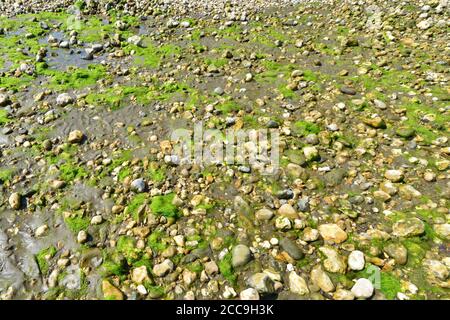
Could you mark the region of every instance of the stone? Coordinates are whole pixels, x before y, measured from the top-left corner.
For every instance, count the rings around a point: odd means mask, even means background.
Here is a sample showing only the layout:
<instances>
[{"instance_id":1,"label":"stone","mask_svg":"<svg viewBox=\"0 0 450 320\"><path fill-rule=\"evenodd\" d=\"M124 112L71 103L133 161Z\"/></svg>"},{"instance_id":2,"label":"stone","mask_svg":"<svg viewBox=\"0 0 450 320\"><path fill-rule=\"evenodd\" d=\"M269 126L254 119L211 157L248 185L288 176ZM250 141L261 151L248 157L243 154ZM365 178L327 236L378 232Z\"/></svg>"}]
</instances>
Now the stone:
<instances>
[{"instance_id":1,"label":"stone","mask_svg":"<svg viewBox=\"0 0 450 320\"><path fill-rule=\"evenodd\" d=\"M354 300L355 296L354 295L351 291L343 289L339 289L333 294L333 298L336 300Z\"/></svg>"},{"instance_id":2,"label":"stone","mask_svg":"<svg viewBox=\"0 0 450 320\"><path fill-rule=\"evenodd\" d=\"M56 99L56 104L59 106L63 107L74 102L74 98L67 93L62 93L61 95L60 93Z\"/></svg>"},{"instance_id":3,"label":"stone","mask_svg":"<svg viewBox=\"0 0 450 320\"><path fill-rule=\"evenodd\" d=\"M416 218L411 218L407 219L403 219L397 222L393 225L393 235L399 237L410 237L417 236L423 234L425 230L425 226L424 224L420 219Z\"/></svg>"},{"instance_id":4,"label":"stone","mask_svg":"<svg viewBox=\"0 0 450 320\"><path fill-rule=\"evenodd\" d=\"M370 280L363 278L359 278L356 282L352 288L351 291L357 299L358 298L365 298L363 299L369 298L373 295L374 291L374 288Z\"/></svg>"},{"instance_id":5,"label":"stone","mask_svg":"<svg viewBox=\"0 0 450 320\"><path fill-rule=\"evenodd\" d=\"M104 279L102 282L102 290L104 298L108 300L123 300L124 298L124 296L122 292L117 288L111 284L108 280Z\"/></svg>"},{"instance_id":6,"label":"stone","mask_svg":"<svg viewBox=\"0 0 450 320\"><path fill-rule=\"evenodd\" d=\"M421 192L420 192L412 186L410 185L401 185L399 188L399 195L403 198L407 200L412 200L412 199L420 197L422 195Z\"/></svg>"},{"instance_id":7,"label":"stone","mask_svg":"<svg viewBox=\"0 0 450 320\"><path fill-rule=\"evenodd\" d=\"M21 208L21 200L22 198L20 194L16 192L15 192L11 194L8 200L9 204L12 209L17 210Z\"/></svg>"},{"instance_id":8,"label":"stone","mask_svg":"<svg viewBox=\"0 0 450 320\"><path fill-rule=\"evenodd\" d=\"M283 238L279 243L280 247L290 255L293 259L298 260L302 259L304 258L304 254L297 244L295 242L288 238Z\"/></svg>"},{"instance_id":9,"label":"stone","mask_svg":"<svg viewBox=\"0 0 450 320\"><path fill-rule=\"evenodd\" d=\"M218 95L222 95L224 94L224 90L220 87L216 87L214 90L214 93Z\"/></svg>"},{"instance_id":10,"label":"stone","mask_svg":"<svg viewBox=\"0 0 450 320\"><path fill-rule=\"evenodd\" d=\"M310 275L311 281L322 290L325 292L331 292L335 290L335 287L333 283L328 275L322 268L319 264L313 268Z\"/></svg>"},{"instance_id":11,"label":"stone","mask_svg":"<svg viewBox=\"0 0 450 320\"><path fill-rule=\"evenodd\" d=\"M134 35L130 37L127 40L127 42L136 46L141 47L142 47L142 39L141 37L137 35Z\"/></svg>"},{"instance_id":12,"label":"stone","mask_svg":"<svg viewBox=\"0 0 450 320\"><path fill-rule=\"evenodd\" d=\"M210 262L206 262L204 266L205 270L206 273L210 276L211 276L218 273L219 269L217 265L214 261L208 261Z\"/></svg>"},{"instance_id":13,"label":"stone","mask_svg":"<svg viewBox=\"0 0 450 320\"><path fill-rule=\"evenodd\" d=\"M394 259L396 263L402 265L406 264L407 260L407 250L402 244L398 243L391 243L384 246L383 251L389 256Z\"/></svg>"},{"instance_id":14,"label":"stone","mask_svg":"<svg viewBox=\"0 0 450 320\"><path fill-rule=\"evenodd\" d=\"M156 264L153 268L153 273L158 277L163 277L169 273L174 269L174 265L172 261L168 259L165 259L162 263L158 264Z\"/></svg>"},{"instance_id":15,"label":"stone","mask_svg":"<svg viewBox=\"0 0 450 320\"><path fill-rule=\"evenodd\" d=\"M258 220L263 221L267 221L271 219L274 215L273 211L269 209L265 208L264 208L257 210L255 213L255 218Z\"/></svg>"},{"instance_id":16,"label":"stone","mask_svg":"<svg viewBox=\"0 0 450 320\"><path fill-rule=\"evenodd\" d=\"M390 180L392 182L400 182L404 179L404 175L402 171L398 170L387 170L384 175L386 179Z\"/></svg>"},{"instance_id":17,"label":"stone","mask_svg":"<svg viewBox=\"0 0 450 320\"><path fill-rule=\"evenodd\" d=\"M236 268L237 267L243 266L245 265L251 260L252 256L250 249L245 245L241 244L239 244L234 247L232 251L232 266Z\"/></svg>"},{"instance_id":18,"label":"stone","mask_svg":"<svg viewBox=\"0 0 450 320\"><path fill-rule=\"evenodd\" d=\"M359 271L364 269L365 263L364 253L360 251L356 250L351 252L348 258L348 265L351 270Z\"/></svg>"},{"instance_id":19,"label":"stone","mask_svg":"<svg viewBox=\"0 0 450 320\"><path fill-rule=\"evenodd\" d=\"M290 219L296 219L298 218L298 214L294 208L289 204L283 204L278 210L278 214L281 216L286 217Z\"/></svg>"},{"instance_id":20,"label":"stone","mask_svg":"<svg viewBox=\"0 0 450 320\"><path fill-rule=\"evenodd\" d=\"M374 99L374 103L375 107L383 110L387 108L386 104L382 101L377 99Z\"/></svg>"},{"instance_id":21,"label":"stone","mask_svg":"<svg viewBox=\"0 0 450 320\"><path fill-rule=\"evenodd\" d=\"M338 244L344 242L347 238L347 233L338 226L339 225L333 224L323 224L318 227L318 229L320 234L324 239L325 241Z\"/></svg>"},{"instance_id":22,"label":"stone","mask_svg":"<svg viewBox=\"0 0 450 320\"><path fill-rule=\"evenodd\" d=\"M306 227L303 231L303 239L304 241L311 242L315 241L319 238L320 234L318 230L308 227Z\"/></svg>"},{"instance_id":23,"label":"stone","mask_svg":"<svg viewBox=\"0 0 450 320\"><path fill-rule=\"evenodd\" d=\"M84 138L84 134L79 130L74 130L70 132L68 138L68 142L74 144L80 143L82 142Z\"/></svg>"},{"instance_id":24,"label":"stone","mask_svg":"<svg viewBox=\"0 0 450 320\"><path fill-rule=\"evenodd\" d=\"M428 29L432 26L432 22L429 20L422 20L424 21L420 21L417 25L418 28L422 30L426 30Z\"/></svg>"},{"instance_id":25,"label":"stone","mask_svg":"<svg viewBox=\"0 0 450 320\"><path fill-rule=\"evenodd\" d=\"M364 123L369 126L373 128L380 129L384 129L386 128L386 124L384 120L380 117L375 117L371 118L367 118L363 120Z\"/></svg>"},{"instance_id":26,"label":"stone","mask_svg":"<svg viewBox=\"0 0 450 320\"><path fill-rule=\"evenodd\" d=\"M98 225L102 223L103 222L103 218L102 215L94 215L96 216L92 217L91 222L92 225Z\"/></svg>"},{"instance_id":27,"label":"stone","mask_svg":"<svg viewBox=\"0 0 450 320\"><path fill-rule=\"evenodd\" d=\"M404 138L410 138L414 136L415 135L415 131L413 128L407 127L398 127L400 128L396 129L396 134L401 137Z\"/></svg>"},{"instance_id":28,"label":"stone","mask_svg":"<svg viewBox=\"0 0 450 320\"><path fill-rule=\"evenodd\" d=\"M11 102L11 101L8 95L4 94L1 94L0 92L0 107L4 107L10 104Z\"/></svg>"},{"instance_id":29,"label":"stone","mask_svg":"<svg viewBox=\"0 0 450 320\"><path fill-rule=\"evenodd\" d=\"M446 223L444 224L438 224L434 225L434 229L435 231L438 235L439 236L447 240L450 240L450 224Z\"/></svg>"},{"instance_id":30,"label":"stone","mask_svg":"<svg viewBox=\"0 0 450 320\"><path fill-rule=\"evenodd\" d=\"M356 90L352 88L344 86L340 88L341 93L349 95L356 95Z\"/></svg>"},{"instance_id":31,"label":"stone","mask_svg":"<svg viewBox=\"0 0 450 320\"><path fill-rule=\"evenodd\" d=\"M141 193L145 191L147 186L145 181L141 178L140 178L132 181L130 187L131 185L131 190L138 193Z\"/></svg>"},{"instance_id":32,"label":"stone","mask_svg":"<svg viewBox=\"0 0 450 320\"><path fill-rule=\"evenodd\" d=\"M260 298L259 294L257 290L253 288L249 288L240 292L240 300L259 300Z\"/></svg>"},{"instance_id":33,"label":"stone","mask_svg":"<svg viewBox=\"0 0 450 320\"><path fill-rule=\"evenodd\" d=\"M146 266L139 266L141 267L134 268L131 273L131 280L136 283L139 284L141 284L145 282L150 280L148 275L147 268Z\"/></svg>"},{"instance_id":34,"label":"stone","mask_svg":"<svg viewBox=\"0 0 450 320\"><path fill-rule=\"evenodd\" d=\"M265 273L255 273L248 278L246 282L251 288L255 289L259 293L273 293L274 291L274 284L272 279Z\"/></svg>"},{"instance_id":35,"label":"stone","mask_svg":"<svg viewBox=\"0 0 450 320\"><path fill-rule=\"evenodd\" d=\"M308 146L303 148L303 152L306 160L308 161L312 161L317 159L319 157L319 153L316 147L310 146Z\"/></svg>"},{"instance_id":36,"label":"stone","mask_svg":"<svg viewBox=\"0 0 450 320\"><path fill-rule=\"evenodd\" d=\"M326 271L334 273L338 273L345 274L347 266L345 259L341 256L339 254L336 249L333 248L328 246L324 246L319 248L319 251L323 253L326 257L327 258L323 261L323 265Z\"/></svg>"},{"instance_id":37,"label":"stone","mask_svg":"<svg viewBox=\"0 0 450 320\"><path fill-rule=\"evenodd\" d=\"M444 281L448 278L449 274L449 268L438 260L428 259L426 259L423 264L424 266L427 270L430 275L442 281Z\"/></svg>"},{"instance_id":38,"label":"stone","mask_svg":"<svg viewBox=\"0 0 450 320\"><path fill-rule=\"evenodd\" d=\"M81 244L86 243L88 239L88 235L86 231L82 230L78 232L77 237L77 242Z\"/></svg>"},{"instance_id":39,"label":"stone","mask_svg":"<svg viewBox=\"0 0 450 320\"><path fill-rule=\"evenodd\" d=\"M281 216L280 216L275 219L275 227L280 230L288 230L292 228L292 225L289 219L289 218Z\"/></svg>"},{"instance_id":40,"label":"stone","mask_svg":"<svg viewBox=\"0 0 450 320\"><path fill-rule=\"evenodd\" d=\"M44 235L48 230L48 226L47 225L43 225L39 227L35 230L35 235L36 237L40 237Z\"/></svg>"},{"instance_id":41,"label":"stone","mask_svg":"<svg viewBox=\"0 0 450 320\"><path fill-rule=\"evenodd\" d=\"M309 289L307 284L305 280L294 271L290 271L288 279L289 281L289 287L290 291L296 294L301 295L305 295L310 293Z\"/></svg>"}]
</instances>

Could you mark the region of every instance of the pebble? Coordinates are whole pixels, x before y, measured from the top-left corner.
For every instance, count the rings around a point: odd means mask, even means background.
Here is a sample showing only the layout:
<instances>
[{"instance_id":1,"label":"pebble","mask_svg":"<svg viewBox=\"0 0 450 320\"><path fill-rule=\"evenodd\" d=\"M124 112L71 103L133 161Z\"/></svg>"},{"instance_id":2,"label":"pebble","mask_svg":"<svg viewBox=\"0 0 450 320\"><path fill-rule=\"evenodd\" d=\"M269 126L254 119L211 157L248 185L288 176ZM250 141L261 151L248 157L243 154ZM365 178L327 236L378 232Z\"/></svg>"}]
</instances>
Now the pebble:
<instances>
[{"instance_id":1,"label":"pebble","mask_svg":"<svg viewBox=\"0 0 450 320\"><path fill-rule=\"evenodd\" d=\"M348 258L348 265L351 270L359 271L364 269L365 263L364 253L360 251L356 250L351 252Z\"/></svg>"},{"instance_id":2,"label":"pebble","mask_svg":"<svg viewBox=\"0 0 450 320\"><path fill-rule=\"evenodd\" d=\"M236 267L240 267L246 265L251 260L252 256L250 249L245 245L241 244L239 244L234 247L232 251L232 266L236 268Z\"/></svg>"},{"instance_id":3,"label":"pebble","mask_svg":"<svg viewBox=\"0 0 450 320\"><path fill-rule=\"evenodd\" d=\"M373 285L372 284L369 280L364 278L359 278L355 283L351 290L351 291L357 299L358 298L362 298L366 299L371 297L373 295L374 289Z\"/></svg>"}]
</instances>

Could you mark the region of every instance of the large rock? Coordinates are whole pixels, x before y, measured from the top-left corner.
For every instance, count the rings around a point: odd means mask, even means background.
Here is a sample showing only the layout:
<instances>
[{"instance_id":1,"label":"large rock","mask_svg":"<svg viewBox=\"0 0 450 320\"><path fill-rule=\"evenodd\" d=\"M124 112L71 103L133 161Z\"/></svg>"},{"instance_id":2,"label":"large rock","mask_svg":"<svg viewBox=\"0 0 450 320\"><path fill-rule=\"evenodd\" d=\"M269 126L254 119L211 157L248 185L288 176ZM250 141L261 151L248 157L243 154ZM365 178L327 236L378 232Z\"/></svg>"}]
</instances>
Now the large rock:
<instances>
[{"instance_id":1,"label":"large rock","mask_svg":"<svg viewBox=\"0 0 450 320\"><path fill-rule=\"evenodd\" d=\"M357 298L365 298L363 299L369 298L373 295L374 289L373 285L372 284L369 280L364 278L359 278L356 282L352 288L351 291Z\"/></svg>"},{"instance_id":2,"label":"large rock","mask_svg":"<svg viewBox=\"0 0 450 320\"><path fill-rule=\"evenodd\" d=\"M255 216L257 220L263 221L267 221L271 219L274 215L274 214L272 210L265 208L261 208L263 209L260 209L255 212Z\"/></svg>"},{"instance_id":3,"label":"large rock","mask_svg":"<svg viewBox=\"0 0 450 320\"><path fill-rule=\"evenodd\" d=\"M72 144L80 143L82 142L84 137L83 133L79 130L74 130L69 133L68 140L69 143L74 143Z\"/></svg>"},{"instance_id":4,"label":"large rock","mask_svg":"<svg viewBox=\"0 0 450 320\"><path fill-rule=\"evenodd\" d=\"M323 268L319 265L315 266L311 272L310 277L311 277L311 281L322 290L325 292L331 292L335 290L335 286L326 272L321 269Z\"/></svg>"},{"instance_id":5,"label":"large rock","mask_svg":"<svg viewBox=\"0 0 450 320\"><path fill-rule=\"evenodd\" d=\"M347 238L347 233L338 226L339 225L333 224L323 224L318 227L318 229L320 234L324 239L325 241L338 244L344 242Z\"/></svg>"},{"instance_id":6,"label":"large rock","mask_svg":"<svg viewBox=\"0 0 450 320\"><path fill-rule=\"evenodd\" d=\"M104 298L108 300L122 300L124 299L124 295L123 294L119 289L112 285L109 281L105 279L105 280L102 281L102 290Z\"/></svg>"},{"instance_id":7,"label":"large rock","mask_svg":"<svg viewBox=\"0 0 450 320\"><path fill-rule=\"evenodd\" d=\"M298 218L298 214L294 208L289 204L283 204L278 210L278 214L282 216L286 217L290 219L296 219Z\"/></svg>"},{"instance_id":8,"label":"large rock","mask_svg":"<svg viewBox=\"0 0 450 320\"><path fill-rule=\"evenodd\" d=\"M234 267L238 267L246 265L250 260L251 260L252 256L250 249L245 245L241 244L234 246L232 253L232 266Z\"/></svg>"},{"instance_id":9,"label":"large rock","mask_svg":"<svg viewBox=\"0 0 450 320\"><path fill-rule=\"evenodd\" d=\"M400 170L387 170L384 175L386 179L390 180L392 182L399 182L403 180L404 179L404 175L402 171Z\"/></svg>"},{"instance_id":10,"label":"large rock","mask_svg":"<svg viewBox=\"0 0 450 320\"><path fill-rule=\"evenodd\" d=\"M425 226L424 224L420 219L416 218L411 218L407 219L404 219L397 222L393 225L393 235L399 237L410 237L417 236L423 234L425 230Z\"/></svg>"},{"instance_id":11,"label":"large rock","mask_svg":"<svg viewBox=\"0 0 450 320\"><path fill-rule=\"evenodd\" d=\"M329 247L324 246L319 248L319 251L323 253L326 257L326 258L323 262L324 268L328 271L334 273L338 273L345 274L347 265L345 259L341 256L339 254L335 248Z\"/></svg>"},{"instance_id":12,"label":"large rock","mask_svg":"<svg viewBox=\"0 0 450 320\"><path fill-rule=\"evenodd\" d=\"M174 266L173 262L171 260L167 259L162 262L163 263L157 264L153 267L153 272L156 276L161 277L165 276L166 275L173 270Z\"/></svg>"},{"instance_id":13,"label":"large rock","mask_svg":"<svg viewBox=\"0 0 450 320\"><path fill-rule=\"evenodd\" d=\"M281 248L289 254L293 259L298 260L302 259L304 256L304 254L297 244L295 242L288 238L282 238L279 244Z\"/></svg>"},{"instance_id":14,"label":"large rock","mask_svg":"<svg viewBox=\"0 0 450 320\"><path fill-rule=\"evenodd\" d=\"M57 105L63 107L69 104L73 103L74 99L74 98L67 93L63 93L57 96L56 101Z\"/></svg>"},{"instance_id":15,"label":"large rock","mask_svg":"<svg viewBox=\"0 0 450 320\"><path fill-rule=\"evenodd\" d=\"M252 288L256 290L260 293L273 293L274 291L274 284L272 279L265 273L256 273L252 275L247 279L247 284Z\"/></svg>"},{"instance_id":16,"label":"large rock","mask_svg":"<svg viewBox=\"0 0 450 320\"><path fill-rule=\"evenodd\" d=\"M407 260L407 250L402 244L398 243L390 243L384 247L384 252L389 256L394 259L396 263L402 265L406 264Z\"/></svg>"},{"instance_id":17,"label":"large rock","mask_svg":"<svg viewBox=\"0 0 450 320\"><path fill-rule=\"evenodd\" d=\"M291 271L289 274L289 287L291 292L301 295L304 295L309 294L309 290L308 286L306 282L301 276L297 275L295 271Z\"/></svg>"},{"instance_id":18,"label":"large rock","mask_svg":"<svg viewBox=\"0 0 450 320\"><path fill-rule=\"evenodd\" d=\"M353 270L357 271L362 270L364 269L365 263L364 253L360 251L356 250L351 252L348 258L348 264L350 269Z\"/></svg>"},{"instance_id":19,"label":"large rock","mask_svg":"<svg viewBox=\"0 0 450 320\"><path fill-rule=\"evenodd\" d=\"M259 294L257 290L253 288L249 288L240 292L240 300L259 300L260 298Z\"/></svg>"},{"instance_id":20,"label":"large rock","mask_svg":"<svg viewBox=\"0 0 450 320\"><path fill-rule=\"evenodd\" d=\"M12 209L16 210L20 209L21 205L21 196L19 193L15 192L11 194L8 200L9 204Z\"/></svg>"},{"instance_id":21,"label":"large rock","mask_svg":"<svg viewBox=\"0 0 450 320\"><path fill-rule=\"evenodd\" d=\"M134 268L131 273L131 280L136 283L139 284L141 284L146 281L150 280L148 275L147 268L146 266L142 266L140 267Z\"/></svg>"},{"instance_id":22,"label":"large rock","mask_svg":"<svg viewBox=\"0 0 450 320\"><path fill-rule=\"evenodd\" d=\"M437 234L441 237L447 240L450 240L450 224L446 223L447 224L440 224L434 225L434 229Z\"/></svg>"}]
</instances>

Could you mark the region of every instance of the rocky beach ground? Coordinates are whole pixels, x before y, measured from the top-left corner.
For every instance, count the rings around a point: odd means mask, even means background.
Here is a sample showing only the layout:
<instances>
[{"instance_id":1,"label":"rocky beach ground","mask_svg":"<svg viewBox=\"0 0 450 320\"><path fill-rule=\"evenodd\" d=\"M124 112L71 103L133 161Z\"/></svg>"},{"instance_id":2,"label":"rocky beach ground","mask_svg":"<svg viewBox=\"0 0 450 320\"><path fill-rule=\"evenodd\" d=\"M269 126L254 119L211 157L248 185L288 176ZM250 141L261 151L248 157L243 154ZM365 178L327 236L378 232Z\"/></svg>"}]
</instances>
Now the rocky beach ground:
<instances>
[{"instance_id":1,"label":"rocky beach ground","mask_svg":"<svg viewBox=\"0 0 450 320\"><path fill-rule=\"evenodd\" d=\"M312 299L317 300L390 299L450 299L450 158L449 15L450 5L447 0L379 1L303 1L299 0L211 1L82 1L4 1L0 5L0 299ZM181 127L192 131L194 122L211 129L227 130L272 129L280 133L280 169L273 175L262 174L257 165L182 163L171 155L178 141L171 140L171 132Z\"/></svg>"}]
</instances>

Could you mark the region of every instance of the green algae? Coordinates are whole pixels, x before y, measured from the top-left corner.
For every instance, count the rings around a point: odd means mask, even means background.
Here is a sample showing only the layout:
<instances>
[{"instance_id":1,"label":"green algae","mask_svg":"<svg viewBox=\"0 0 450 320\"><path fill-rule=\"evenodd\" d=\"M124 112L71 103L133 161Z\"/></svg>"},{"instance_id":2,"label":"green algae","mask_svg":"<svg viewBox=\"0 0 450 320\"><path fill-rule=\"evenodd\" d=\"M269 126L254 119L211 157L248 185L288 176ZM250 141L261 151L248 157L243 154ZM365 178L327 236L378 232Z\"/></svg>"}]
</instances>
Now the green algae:
<instances>
[{"instance_id":1,"label":"green algae","mask_svg":"<svg viewBox=\"0 0 450 320\"><path fill-rule=\"evenodd\" d=\"M179 216L179 211L177 207L173 204L172 203L175 196L175 194L171 193L166 195L158 196L153 197L151 201L150 208L153 214L160 215L162 215L166 217L173 217L175 218Z\"/></svg>"},{"instance_id":2,"label":"green algae","mask_svg":"<svg viewBox=\"0 0 450 320\"><path fill-rule=\"evenodd\" d=\"M43 276L47 275L49 270L49 259L53 258L57 252L57 250L54 246L50 246L50 247L43 249L37 253L35 257L40 271Z\"/></svg>"}]
</instances>

